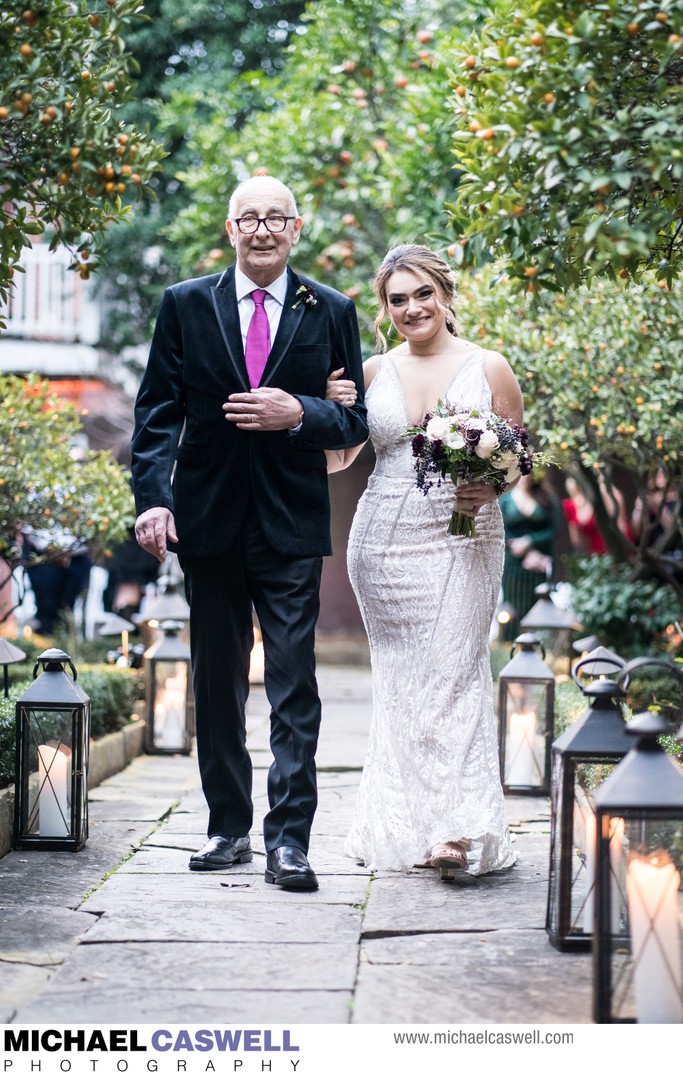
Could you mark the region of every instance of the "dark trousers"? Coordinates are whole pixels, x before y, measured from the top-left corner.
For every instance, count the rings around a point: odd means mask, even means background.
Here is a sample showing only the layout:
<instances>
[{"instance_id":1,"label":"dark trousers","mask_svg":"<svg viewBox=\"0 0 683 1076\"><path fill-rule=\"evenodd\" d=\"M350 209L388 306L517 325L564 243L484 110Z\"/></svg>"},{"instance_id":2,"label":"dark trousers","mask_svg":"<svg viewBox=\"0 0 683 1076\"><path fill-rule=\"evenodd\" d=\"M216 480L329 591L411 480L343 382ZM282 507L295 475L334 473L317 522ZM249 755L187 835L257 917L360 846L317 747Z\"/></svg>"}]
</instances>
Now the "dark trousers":
<instances>
[{"instance_id":1,"label":"dark trousers","mask_svg":"<svg viewBox=\"0 0 683 1076\"><path fill-rule=\"evenodd\" d=\"M92 563L86 554L74 556L27 566L26 570L34 593L36 608L37 632L50 635L54 632L64 614L72 611L78 598L87 588Z\"/></svg>"},{"instance_id":2,"label":"dark trousers","mask_svg":"<svg viewBox=\"0 0 683 1076\"><path fill-rule=\"evenodd\" d=\"M264 683L270 707L272 764L268 776L269 809L263 821L266 850L290 844L307 852L317 800L315 760L321 713L315 670L315 625L318 617L321 558L287 558L271 548L252 513L237 544L217 557L180 556L191 613L190 628L196 715L197 750L202 784L209 808L208 835L247 836L253 823L251 759L246 747L245 706L249 690L249 657L253 642L252 602L257 614L263 638L265 666Z\"/></svg>"}]
</instances>

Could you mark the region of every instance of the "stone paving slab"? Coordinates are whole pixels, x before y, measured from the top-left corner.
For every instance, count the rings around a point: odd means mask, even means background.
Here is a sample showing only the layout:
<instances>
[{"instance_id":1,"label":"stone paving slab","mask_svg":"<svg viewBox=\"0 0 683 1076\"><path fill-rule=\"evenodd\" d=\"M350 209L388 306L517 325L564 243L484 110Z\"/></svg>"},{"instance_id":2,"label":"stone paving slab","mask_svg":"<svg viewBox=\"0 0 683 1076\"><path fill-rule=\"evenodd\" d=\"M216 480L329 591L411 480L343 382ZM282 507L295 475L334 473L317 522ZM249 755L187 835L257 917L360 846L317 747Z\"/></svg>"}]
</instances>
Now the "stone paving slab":
<instances>
[{"instance_id":1,"label":"stone paving slab","mask_svg":"<svg viewBox=\"0 0 683 1076\"><path fill-rule=\"evenodd\" d=\"M306 894L279 894L284 899L267 902L230 901L227 890L223 890L223 902L185 904L168 902L162 907L130 905L132 897L110 902L100 891L84 902L83 909L103 914L87 936L90 942L203 941L217 936L224 942L315 942L321 945L332 943L358 941L361 924L361 911L351 906L334 904L316 904L305 899Z\"/></svg>"},{"instance_id":2,"label":"stone paving slab","mask_svg":"<svg viewBox=\"0 0 683 1076\"><path fill-rule=\"evenodd\" d=\"M53 969L43 966L39 967L23 964L1 963L0 968L0 1023L9 1024L16 1017L18 1010L22 1009L45 989L53 973Z\"/></svg>"},{"instance_id":3,"label":"stone paving slab","mask_svg":"<svg viewBox=\"0 0 683 1076\"><path fill-rule=\"evenodd\" d=\"M191 943L178 942L171 947L162 943L88 944L79 946L72 958L52 979L49 990L53 993L93 989L111 994L126 991L132 981L141 989L154 993L160 983L180 984L185 991L206 989L217 990L351 990L354 984L358 960L358 951L355 942L331 943L325 949L325 959L321 960L319 947L316 943L270 944L228 943L219 940Z\"/></svg>"},{"instance_id":4,"label":"stone paving slab","mask_svg":"<svg viewBox=\"0 0 683 1076\"><path fill-rule=\"evenodd\" d=\"M511 931L502 929L484 933L437 935L364 942L354 1001L353 1022L363 1024L396 1023L589 1023L591 1019L591 956L557 953L550 945L544 930Z\"/></svg>"},{"instance_id":5,"label":"stone paving slab","mask_svg":"<svg viewBox=\"0 0 683 1076\"><path fill-rule=\"evenodd\" d=\"M212 990L209 985L193 991L176 984L167 987L156 985L153 990L140 990L132 983L123 993L77 989L53 994L50 990L41 994L30 1004L21 1008L20 1022L42 1024L128 1024L151 1023L166 1026L170 1024L212 1026L252 1024L258 1027L267 1024L344 1024L350 1021L352 994L346 991L302 991ZM217 1072L226 1074L233 1069L217 1064Z\"/></svg>"},{"instance_id":6,"label":"stone paving slab","mask_svg":"<svg viewBox=\"0 0 683 1076\"><path fill-rule=\"evenodd\" d=\"M75 945L96 922L96 917L90 914L59 907L46 908L25 903L14 905L0 905L0 966L4 975L7 963L21 963L51 966L61 963L69 954Z\"/></svg>"},{"instance_id":7,"label":"stone paving slab","mask_svg":"<svg viewBox=\"0 0 683 1076\"><path fill-rule=\"evenodd\" d=\"M430 870L415 870L402 875L382 874L374 878L364 919L363 930L365 937L399 932L470 931L485 929L490 924L500 928L539 927L544 925L547 894L547 871L545 863L547 843L536 837L526 837L517 841L515 846L520 856L519 862L509 870L476 878L447 882Z\"/></svg>"},{"instance_id":8,"label":"stone paving slab","mask_svg":"<svg viewBox=\"0 0 683 1076\"><path fill-rule=\"evenodd\" d=\"M88 891L100 884L102 877L117 866L123 858L148 835L153 825L144 822L103 826L80 852L15 851L0 861L0 901L5 904L60 905L66 908L77 908Z\"/></svg>"}]
</instances>

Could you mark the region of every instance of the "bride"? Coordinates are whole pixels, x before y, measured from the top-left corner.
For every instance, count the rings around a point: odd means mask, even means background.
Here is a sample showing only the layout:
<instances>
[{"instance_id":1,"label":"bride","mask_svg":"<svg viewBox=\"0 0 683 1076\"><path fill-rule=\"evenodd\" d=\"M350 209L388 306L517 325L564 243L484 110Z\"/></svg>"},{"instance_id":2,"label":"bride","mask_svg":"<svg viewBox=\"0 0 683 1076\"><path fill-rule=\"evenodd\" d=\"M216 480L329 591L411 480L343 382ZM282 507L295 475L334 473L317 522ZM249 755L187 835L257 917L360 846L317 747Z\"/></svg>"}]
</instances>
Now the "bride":
<instances>
[{"instance_id":1,"label":"bride","mask_svg":"<svg viewBox=\"0 0 683 1076\"><path fill-rule=\"evenodd\" d=\"M403 245L388 252L373 282L380 311L375 323L380 351L364 364L369 429L377 464L357 508L349 539L348 568L370 643L374 702L368 747L353 822L344 851L374 870L406 870L415 865L433 866L449 879L459 872L477 875L511 866L515 859L507 828L499 769L488 642L489 630L500 588L504 554L504 529L495 491L487 482L470 483L457 489L457 510L476 518L476 537L449 537L447 530L456 491L449 478L425 494L417 489L408 427L418 424L444 398L467 409L484 407L521 424L524 410L519 385L506 359L459 336L452 304L456 287L448 263L425 246ZM328 383L328 395L346 403L354 387L336 370ZM361 448L327 453L330 472L349 466ZM389 317L402 342L388 353L379 328Z\"/></svg>"}]
</instances>

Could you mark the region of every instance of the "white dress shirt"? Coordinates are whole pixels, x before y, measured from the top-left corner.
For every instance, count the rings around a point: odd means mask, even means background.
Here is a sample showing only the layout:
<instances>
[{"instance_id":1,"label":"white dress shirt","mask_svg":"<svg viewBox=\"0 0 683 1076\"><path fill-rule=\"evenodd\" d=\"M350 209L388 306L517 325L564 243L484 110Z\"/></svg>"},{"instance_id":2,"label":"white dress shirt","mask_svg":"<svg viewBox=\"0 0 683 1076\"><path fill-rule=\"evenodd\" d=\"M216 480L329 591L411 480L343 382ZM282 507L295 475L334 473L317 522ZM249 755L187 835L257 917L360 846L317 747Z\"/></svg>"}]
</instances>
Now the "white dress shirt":
<instances>
[{"instance_id":1,"label":"white dress shirt","mask_svg":"<svg viewBox=\"0 0 683 1076\"><path fill-rule=\"evenodd\" d=\"M266 292L264 307L269 320L271 347L278 329L285 301L287 288L287 269L266 287L262 289ZM235 284L243 346L246 351L246 339L249 326L254 310L255 305L250 293L259 287L244 274L236 264L235 271ZM295 434L299 432L302 426L302 420L288 430L288 434Z\"/></svg>"},{"instance_id":2,"label":"white dress shirt","mask_svg":"<svg viewBox=\"0 0 683 1076\"><path fill-rule=\"evenodd\" d=\"M279 326L286 296L287 286L287 269L283 273L263 289L266 293L264 304L270 327L271 347ZM235 271L235 284L243 346L246 347L246 338L248 329L254 310L254 303L250 293L260 287L252 281L236 266Z\"/></svg>"}]
</instances>

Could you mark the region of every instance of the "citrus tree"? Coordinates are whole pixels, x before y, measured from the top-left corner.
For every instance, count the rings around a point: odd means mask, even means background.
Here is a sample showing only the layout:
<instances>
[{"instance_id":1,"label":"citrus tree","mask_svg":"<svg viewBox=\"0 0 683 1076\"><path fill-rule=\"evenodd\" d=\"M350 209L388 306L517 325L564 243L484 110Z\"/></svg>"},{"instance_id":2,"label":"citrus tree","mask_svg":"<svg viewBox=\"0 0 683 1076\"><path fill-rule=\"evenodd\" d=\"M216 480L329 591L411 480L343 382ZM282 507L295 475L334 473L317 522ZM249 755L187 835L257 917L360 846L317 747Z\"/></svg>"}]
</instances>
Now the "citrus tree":
<instances>
[{"instance_id":1,"label":"citrus tree","mask_svg":"<svg viewBox=\"0 0 683 1076\"><path fill-rule=\"evenodd\" d=\"M576 475L593 503L597 522L616 561L630 563L633 576L653 575L671 586L683 602L683 562L674 551L683 549L683 521L679 494L683 486L683 351L680 346L680 326L683 315L683 296L648 277L631 286L603 281L535 304L527 295L514 292L513 281L492 269L462 278L460 304L465 334L504 354L514 367L526 399L526 421L535 444L551 453L559 467ZM618 505L610 495L618 476L627 475L633 496L647 509L632 535L626 534L618 516ZM670 515L665 505L678 499L677 509Z\"/></svg>"},{"instance_id":2,"label":"citrus tree","mask_svg":"<svg viewBox=\"0 0 683 1076\"><path fill-rule=\"evenodd\" d=\"M683 266L683 0L602 0L591 4L578 0L533 0L501 6L467 42L450 49L452 97L456 120L454 143L456 162L462 173L456 198L449 208L457 238L456 255L464 264L477 265L488 259L500 259L511 278L533 290L563 290L599 276L639 280L646 269L671 285Z\"/></svg>"},{"instance_id":3,"label":"citrus tree","mask_svg":"<svg viewBox=\"0 0 683 1076\"><path fill-rule=\"evenodd\" d=\"M162 138L166 155L152 178L149 192L136 204L134 214L122 224L107 229L107 261L116 271L98 276L98 287L103 299L102 343L115 352L148 340L163 289L181 278L181 251L164 233L192 196L177 174L192 171L197 161L187 136L210 119L216 102L243 70L257 70L267 77L283 69L287 41L295 31L305 0L259 0L258 4L234 0L145 0L145 18L126 29L126 45L136 63L133 94L121 110L127 121L142 128L152 126L157 138ZM175 117L173 108L167 111L162 132L159 125L158 110L171 97L192 101L192 107L182 109ZM248 113L248 100L243 98L243 106ZM237 123L246 117L234 117Z\"/></svg>"},{"instance_id":4,"label":"citrus tree","mask_svg":"<svg viewBox=\"0 0 683 1076\"><path fill-rule=\"evenodd\" d=\"M86 278L96 263L107 225L124 217L129 210L123 201L138 198L155 169L163 151L145 133L121 120L121 106L131 92L131 60L121 36L142 10L138 0L37 0L30 6L31 0L6 4L0 13L0 156L2 191L0 202L0 298L7 300L13 272L31 236L49 231L51 248L63 244L74 253L74 267Z\"/></svg>"},{"instance_id":5,"label":"citrus tree","mask_svg":"<svg viewBox=\"0 0 683 1076\"><path fill-rule=\"evenodd\" d=\"M74 458L73 439L81 426L79 416L73 405L52 394L48 383L33 376L27 378L0 374L0 396L3 401L0 418L0 587L8 586L13 570L21 563L21 532L26 527L55 534L55 546L33 560L37 562L67 552L69 540L76 546L85 542L95 555L125 539L135 519L132 494L126 473L107 451L88 451L84 457Z\"/></svg>"},{"instance_id":6,"label":"citrus tree","mask_svg":"<svg viewBox=\"0 0 683 1076\"><path fill-rule=\"evenodd\" d=\"M447 70L436 49L447 28L472 15L472 9L428 0L420 6L384 0L357 0L352 5L322 0L308 5L300 30L293 38L282 73L271 79L261 71L246 71L227 93L214 95L211 121L192 128L189 120L197 107L193 95L176 94L163 114L166 124L182 124L193 131L190 147L197 165L180 176L193 197L169 233L186 255L186 272L218 271L233 257L224 232L227 202L234 185L253 174L268 173L281 177L295 192L304 221L302 240L296 252L296 266L359 300L359 307L367 312L371 305L370 281L388 248L398 242L417 241L445 225L444 203L455 191L451 144L451 116L446 99Z\"/></svg>"}]
</instances>

